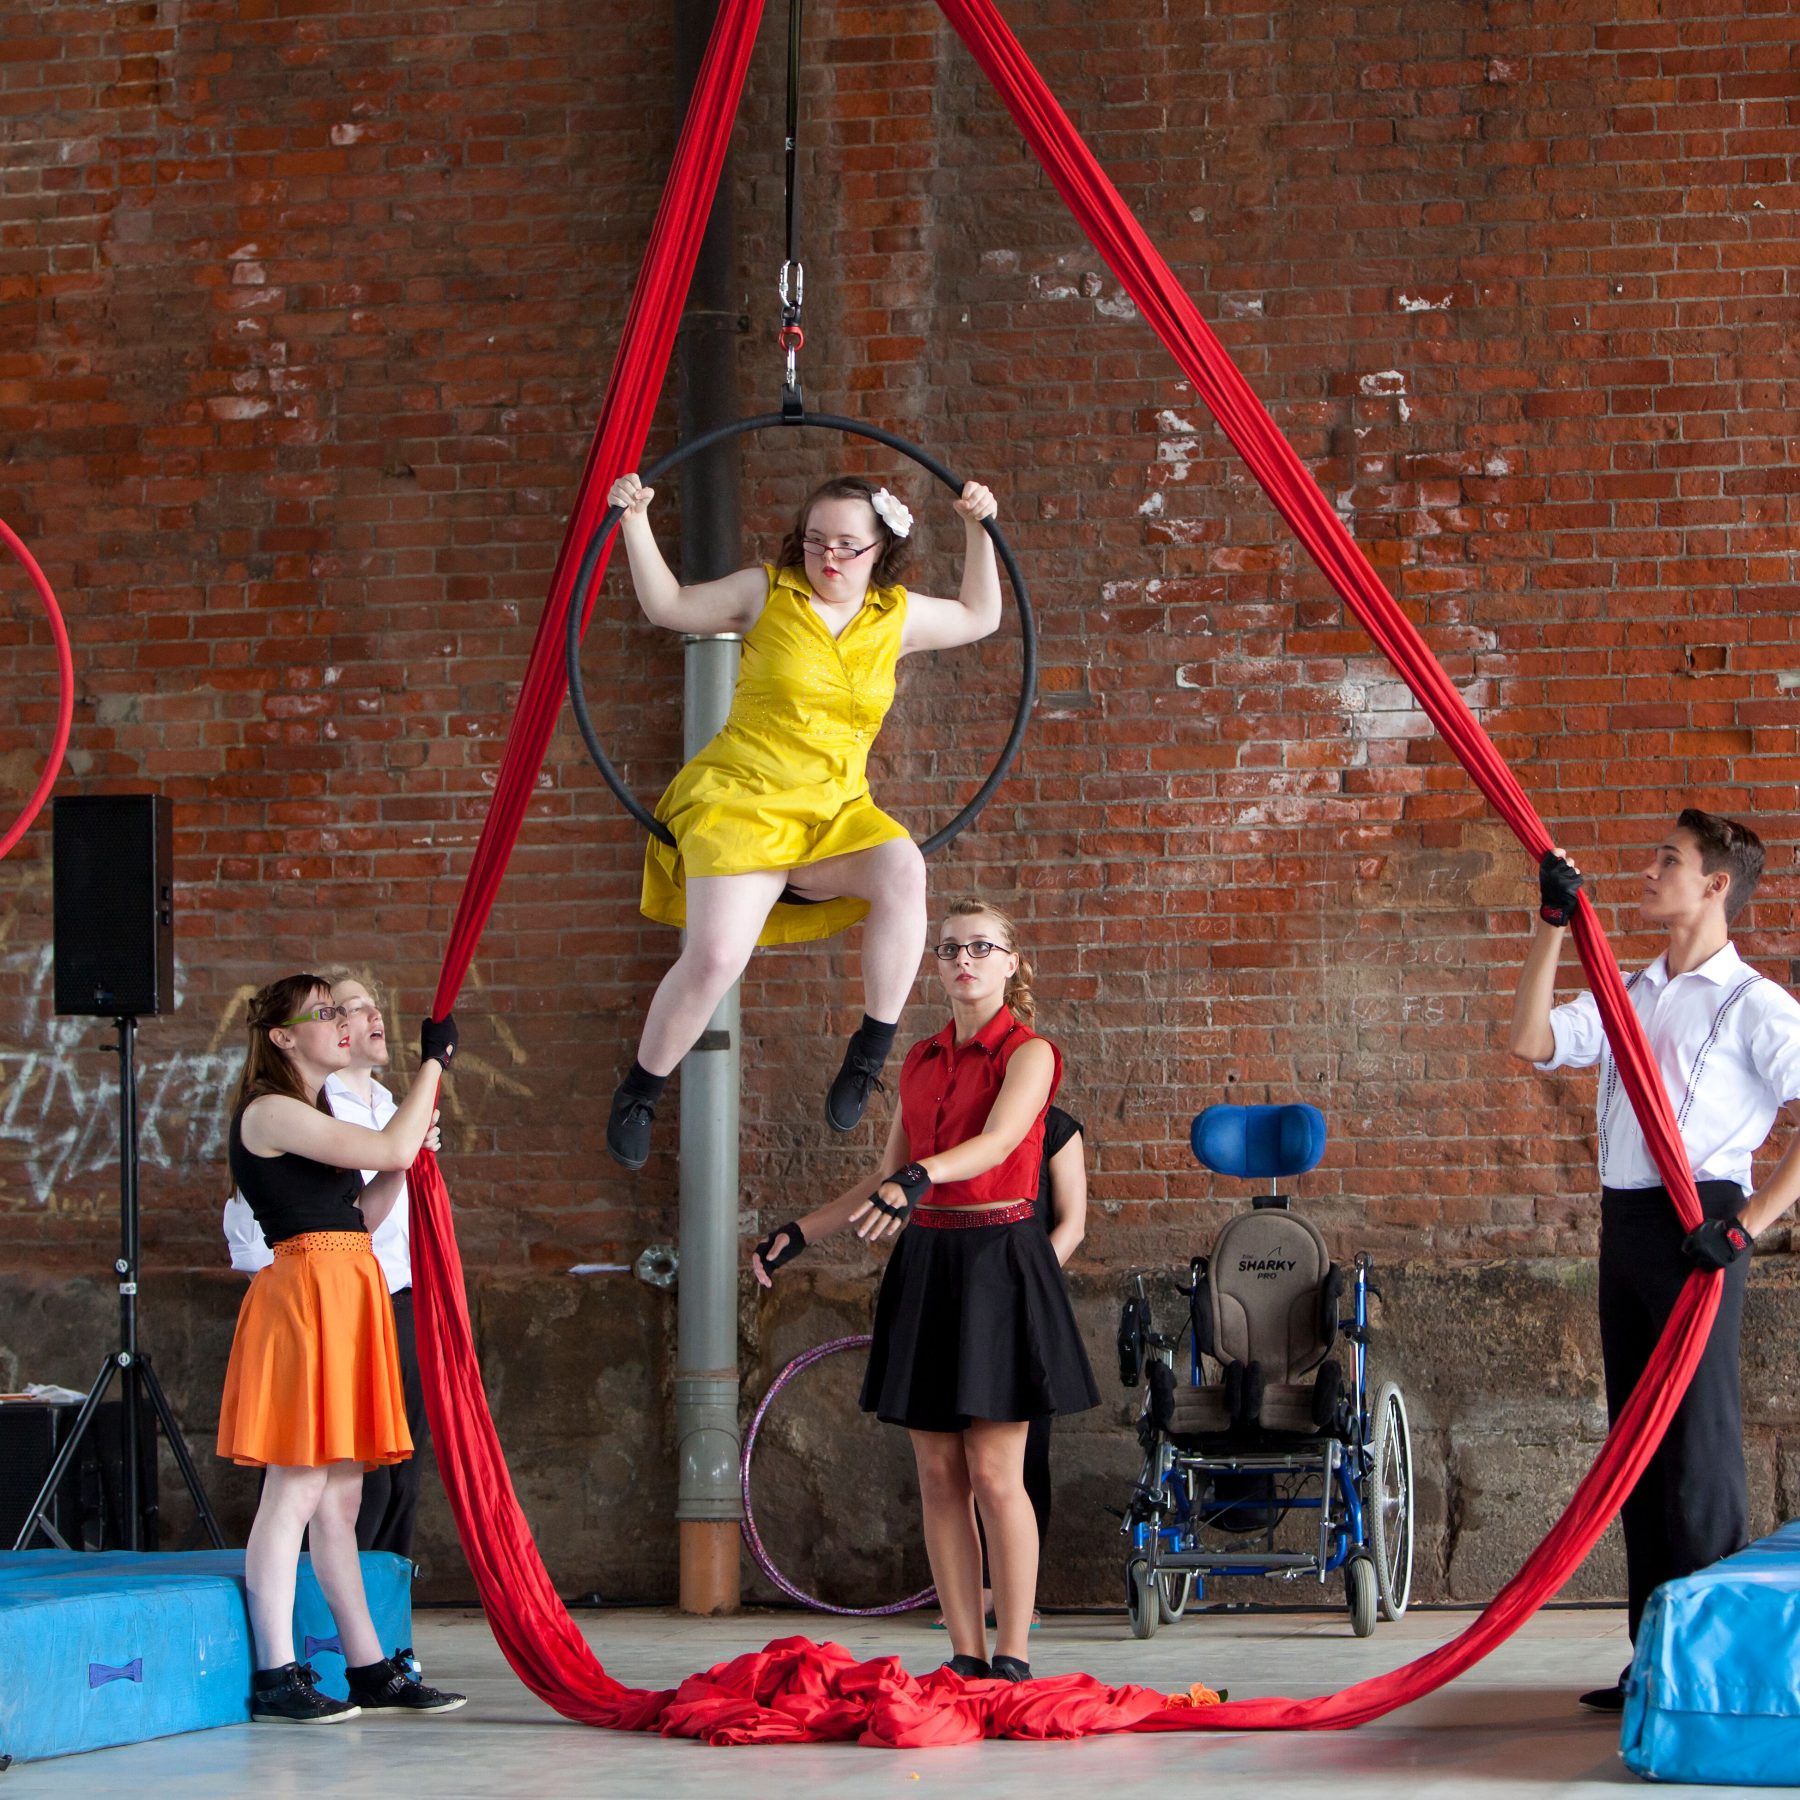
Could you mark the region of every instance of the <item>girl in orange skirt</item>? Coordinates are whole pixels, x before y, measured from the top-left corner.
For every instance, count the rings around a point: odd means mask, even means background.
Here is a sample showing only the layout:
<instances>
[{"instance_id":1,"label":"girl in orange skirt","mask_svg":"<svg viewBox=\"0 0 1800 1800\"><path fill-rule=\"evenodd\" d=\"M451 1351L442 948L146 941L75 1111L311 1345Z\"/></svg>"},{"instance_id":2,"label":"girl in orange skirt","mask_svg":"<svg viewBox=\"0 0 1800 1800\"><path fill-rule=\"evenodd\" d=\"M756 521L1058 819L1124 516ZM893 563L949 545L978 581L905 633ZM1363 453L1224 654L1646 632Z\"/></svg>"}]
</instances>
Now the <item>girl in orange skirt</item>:
<instances>
[{"instance_id":1,"label":"girl in orange skirt","mask_svg":"<svg viewBox=\"0 0 1800 1800\"><path fill-rule=\"evenodd\" d=\"M384 1657L368 1610L354 1530L365 1469L410 1456L391 1302L368 1236L397 1200L406 1171L423 1146L436 1143L435 1086L458 1041L454 1019L423 1022L420 1076L383 1131L334 1119L321 1093L327 1076L350 1062L348 1024L325 979L301 973L270 983L250 1003L247 1059L234 1100L227 1146L231 1172L274 1252L274 1263L254 1276L240 1310L221 1405L218 1454L265 1471L263 1491L246 1549L245 1577L258 1661L253 1675L252 1718L266 1722L323 1723L354 1717L362 1710L449 1711L465 1702L414 1680L404 1653ZM315 1671L294 1659L292 1621L299 1553L308 1529L314 1571L337 1624L352 1697L347 1704L317 1693ZM362 1170L378 1171L365 1188Z\"/></svg>"}]
</instances>

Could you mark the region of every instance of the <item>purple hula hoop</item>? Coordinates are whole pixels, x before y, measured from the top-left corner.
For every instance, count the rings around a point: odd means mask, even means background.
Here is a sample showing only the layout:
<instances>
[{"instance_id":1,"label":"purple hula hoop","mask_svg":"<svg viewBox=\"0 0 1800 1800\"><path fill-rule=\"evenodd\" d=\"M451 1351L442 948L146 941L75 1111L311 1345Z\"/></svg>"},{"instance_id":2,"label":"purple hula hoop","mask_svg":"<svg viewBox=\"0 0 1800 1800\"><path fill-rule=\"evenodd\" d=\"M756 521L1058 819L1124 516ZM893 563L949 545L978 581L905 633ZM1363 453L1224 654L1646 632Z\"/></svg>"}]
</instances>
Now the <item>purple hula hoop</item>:
<instances>
[{"instance_id":1,"label":"purple hula hoop","mask_svg":"<svg viewBox=\"0 0 1800 1800\"><path fill-rule=\"evenodd\" d=\"M873 1340L866 1334L831 1340L793 1358L776 1377L754 1413L744 1444L740 1472L743 1513L742 1532L756 1565L775 1586L792 1599L812 1609L842 1616L876 1617L892 1615L929 1605L937 1596L932 1586L906 1599L879 1607L851 1607L832 1604L807 1593L782 1574L765 1550L755 1523L750 1482L753 1455L760 1429L771 1404L793 1378L834 1353L868 1346Z\"/></svg>"}]
</instances>

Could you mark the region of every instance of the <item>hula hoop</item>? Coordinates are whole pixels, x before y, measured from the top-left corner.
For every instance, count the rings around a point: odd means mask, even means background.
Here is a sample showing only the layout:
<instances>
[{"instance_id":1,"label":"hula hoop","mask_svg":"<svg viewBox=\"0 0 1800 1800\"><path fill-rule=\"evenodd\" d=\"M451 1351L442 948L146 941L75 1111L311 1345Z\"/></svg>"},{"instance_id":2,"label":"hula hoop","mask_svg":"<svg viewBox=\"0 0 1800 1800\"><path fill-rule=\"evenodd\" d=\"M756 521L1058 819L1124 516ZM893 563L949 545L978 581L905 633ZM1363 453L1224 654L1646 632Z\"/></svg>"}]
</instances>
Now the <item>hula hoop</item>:
<instances>
[{"instance_id":1,"label":"hula hoop","mask_svg":"<svg viewBox=\"0 0 1800 1800\"><path fill-rule=\"evenodd\" d=\"M674 835L641 804L607 757L589 715L580 666L581 625L588 606L600 558L615 533L623 511L611 506L597 523L587 543L568 608L565 651L569 696L581 734L602 779L627 812L645 829L668 846L675 847ZM1011 549L994 520L982 523L1006 572L1020 620L1022 652L1021 688L1011 731L995 765L973 797L947 825L920 844L926 856L949 843L977 817L1005 777L1020 748L1036 697L1037 661L1036 626L1026 585ZM882 444L909 458L959 496L963 483L928 452L887 431L837 415L767 413L722 425L681 445L650 468L642 478L648 487L697 453L739 436L765 429L807 427L834 430Z\"/></svg>"},{"instance_id":2,"label":"hula hoop","mask_svg":"<svg viewBox=\"0 0 1800 1800\"><path fill-rule=\"evenodd\" d=\"M873 1338L866 1334L831 1340L793 1358L775 1378L754 1414L743 1447L740 1476L743 1511L742 1533L755 1563L767 1578L790 1598L814 1610L843 1616L876 1617L893 1615L926 1606L936 1598L936 1587L929 1587L904 1600L878 1607L852 1607L833 1604L809 1594L787 1578L775 1565L763 1545L755 1522L750 1485L752 1460L760 1428L772 1402L791 1379L834 1353L868 1346Z\"/></svg>"},{"instance_id":3,"label":"hula hoop","mask_svg":"<svg viewBox=\"0 0 1800 1800\"><path fill-rule=\"evenodd\" d=\"M0 839L0 859L5 857L30 827L50 795L62 766L71 732L75 686L71 647L65 623L51 586L29 549L4 521L0 519L0 540L24 569L36 589L50 624L58 660L59 696L58 717L52 748L39 783L10 829Z\"/></svg>"}]
</instances>

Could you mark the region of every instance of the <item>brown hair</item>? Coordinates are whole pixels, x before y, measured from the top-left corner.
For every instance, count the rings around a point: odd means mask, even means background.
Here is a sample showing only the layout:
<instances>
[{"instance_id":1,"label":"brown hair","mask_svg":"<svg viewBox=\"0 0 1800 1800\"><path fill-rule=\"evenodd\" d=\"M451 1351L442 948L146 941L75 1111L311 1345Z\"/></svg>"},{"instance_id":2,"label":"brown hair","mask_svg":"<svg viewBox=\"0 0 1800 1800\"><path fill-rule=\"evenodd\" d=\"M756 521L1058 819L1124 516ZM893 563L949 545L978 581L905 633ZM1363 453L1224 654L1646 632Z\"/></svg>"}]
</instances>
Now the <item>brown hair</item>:
<instances>
[{"instance_id":1,"label":"brown hair","mask_svg":"<svg viewBox=\"0 0 1800 1800\"><path fill-rule=\"evenodd\" d=\"M1691 807L1681 810L1675 825L1695 838L1700 854L1704 874L1710 875L1724 869L1729 871L1730 880L1725 899L1725 911L1728 924L1748 905L1763 871L1765 852L1761 839L1748 827L1728 818Z\"/></svg>"},{"instance_id":2,"label":"brown hair","mask_svg":"<svg viewBox=\"0 0 1800 1800\"><path fill-rule=\"evenodd\" d=\"M898 581L908 556L909 540L895 534L873 507L875 488L861 477L835 477L820 484L810 493L800 508L793 526L782 541L779 556L779 567L805 567L803 541L810 515L816 505L827 499L861 500L871 508L882 547L875 560L869 579L870 587L887 586Z\"/></svg>"},{"instance_id":3,"label":"brown hair","mask_svg":"<svg viewBox=\"0 0 1800 1800\"><path fill-rule=\"evenodd\" d=\"M1031 1029L1035 1023L1036 1003L1032 986L1033 970L1021 947L1017 926L1007 913L978 896L971 895L957 899L945 910L945 919L979 915L991 918L1001 927L1005 939L1004 946L1019 957L1018 969L1008 981L1004 997L1005 1003L1023 1024Z\"/></svg>"},{"instance_id":4,"label":"brown hair","mask_svg":"<svg viewBox=\"0 0 1800 1800\"><path fill-rule=\"evenodd\" d=\"M248 1040L245 1063L232 1098L231 1109L234 1114L252 1100L267 1094L280 1094L308 1101L304 1083L288 1054L273 1042L269 1032L285 1025L306 1009L314 994L322 989L329 1001L330 984L322 975L300 972L269 983L252 996L247 1013ZM314 1102L320 1111L330 1112L322 1089Z\"/></svg>"}]
</instances>

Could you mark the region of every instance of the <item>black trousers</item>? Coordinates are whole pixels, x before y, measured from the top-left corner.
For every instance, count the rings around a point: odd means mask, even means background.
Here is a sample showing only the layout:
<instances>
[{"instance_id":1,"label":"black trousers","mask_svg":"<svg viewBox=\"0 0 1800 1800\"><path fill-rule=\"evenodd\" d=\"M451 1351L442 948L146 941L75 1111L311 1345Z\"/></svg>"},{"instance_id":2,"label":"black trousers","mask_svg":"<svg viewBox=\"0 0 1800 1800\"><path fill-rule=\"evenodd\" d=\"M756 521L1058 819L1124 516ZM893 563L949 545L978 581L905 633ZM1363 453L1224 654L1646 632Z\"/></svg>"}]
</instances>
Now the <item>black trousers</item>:
<instances>
[{"instance_id":1,"label":"black trousers","mask_svg":"<svg viewBox=\"0 0 1800 1800\"><path fill-rule=\"evenodd\" d=\"M423 1459L430 1444L417 1351L412 1292L410 1286L392 1295L403 1389L405 1414L415 1447L410 1459L365 1472L356 1532L359 1549L390 1552L411 1559Z\"/></svg>"},{"instance_id":2,"label":"black trousers","mask_svg":"<svg viewBox=\"0 0 1800 1800\"><path fill-rule=\"evenodd\" d=\"M1629 1628L1634 1642L1648 1596L1661 1583L1687 1575L1741 1549L1749 1540L1749 1516L1739 1382L1740 1339L1749 1257L1741 1257L1724 1272L1720 1305L1701 1361L1665 1436L1621 1510L1627 1565ZM1679 1252L1685 1231L1663 1187L1627 1190L1603 1188L1599 1278L1599 1314L1609 1419L1616 1419L1643 1371L1692 1267ZM1706 1217L1737 1216L1745 1198L1734 1183L1707 1180L1697 1185Z\"/></svg>"}]
</instances>

